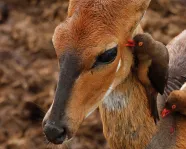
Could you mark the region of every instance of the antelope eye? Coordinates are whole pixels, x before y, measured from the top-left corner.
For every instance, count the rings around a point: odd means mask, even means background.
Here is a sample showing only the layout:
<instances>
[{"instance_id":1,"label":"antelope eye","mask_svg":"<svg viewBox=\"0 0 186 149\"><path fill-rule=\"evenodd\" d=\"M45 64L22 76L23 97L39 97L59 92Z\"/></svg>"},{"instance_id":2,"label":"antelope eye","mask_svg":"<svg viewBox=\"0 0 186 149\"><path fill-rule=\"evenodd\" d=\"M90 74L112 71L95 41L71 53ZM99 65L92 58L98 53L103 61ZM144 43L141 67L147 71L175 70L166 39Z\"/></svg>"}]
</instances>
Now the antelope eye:
<instances>
[{"instance_id":1,"label":"antelope eye","mask_svg":"<svg viewBox=\"0 0 186 149\"><path fill-rule=\"evenodd\" d=\"M97 57L96 61L93 66L92 68L96 67L100 65L112 63L115 59L117 55L117 46L115 47L110 49L101 54Z\"/></svg>"}]
</instances>

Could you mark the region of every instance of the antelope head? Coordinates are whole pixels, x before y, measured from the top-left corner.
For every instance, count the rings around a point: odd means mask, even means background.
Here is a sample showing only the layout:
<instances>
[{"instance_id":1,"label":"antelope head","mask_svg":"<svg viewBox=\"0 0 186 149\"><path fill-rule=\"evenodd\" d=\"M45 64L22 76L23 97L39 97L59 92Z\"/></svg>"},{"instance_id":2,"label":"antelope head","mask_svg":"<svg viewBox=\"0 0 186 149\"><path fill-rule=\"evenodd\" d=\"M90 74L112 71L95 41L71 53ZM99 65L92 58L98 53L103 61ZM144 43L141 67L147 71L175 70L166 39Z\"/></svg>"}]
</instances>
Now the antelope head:
<instances>
[{"instance_id":1,"label":"antelope head","mask_svg":"<svg viewBox=\"0 0 186 149\"><path fill-rule=\"evenodd\" d=\"M88 116L90 112L97 108L102 99L128 76L133 62L133 56L131 51L124 47L124 43L130 38L134 30L141 19L151 0L71 0L69 5L68 16L65 22L56 27L53 37L53 42L58 59L60 68L58 84L54 100L44 119L43 124L44 133L49 141L55 144L61 144L67 138L71 138L76 132L84 119Z\"/></svg>"}]
</instances>

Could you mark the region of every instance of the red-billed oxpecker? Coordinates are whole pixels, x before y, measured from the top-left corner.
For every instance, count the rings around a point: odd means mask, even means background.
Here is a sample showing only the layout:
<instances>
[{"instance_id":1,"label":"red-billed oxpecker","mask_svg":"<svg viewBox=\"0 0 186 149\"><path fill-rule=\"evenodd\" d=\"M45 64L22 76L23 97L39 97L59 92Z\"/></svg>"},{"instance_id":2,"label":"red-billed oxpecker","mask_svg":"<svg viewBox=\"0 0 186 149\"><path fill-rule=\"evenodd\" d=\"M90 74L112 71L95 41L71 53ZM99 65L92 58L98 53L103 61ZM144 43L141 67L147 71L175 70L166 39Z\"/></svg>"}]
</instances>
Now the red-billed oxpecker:
<instances>
[{"instance_id":1,"label":"red-billed oxpecker","mask_svg":"<svg viewBox=\"0 0 186 149\"><path fill-rule=\"evenodd\" d=\"M172 91L168 97L164 108L162 112L162 117L165 117L170 114L174 112L178 112L184 115L186 115L186 83L185 83L180 90L176 90Z\"/></svg>"},{"instance_id":2,"label":"red-billed oxpecker","mask_svg":"<svg viewBox=\"0 0 186 149\"><path fill-rule=\"evenodd\" d=\"M137 72L139 79L145 87L148 96L149 106L152 115L155 121L159 120L159 116L158 113L156 100L158 93L162 94L164 93L164 89L166 85L168 77L168 70L169 56L168 51L165 45L160 42L154 40L150 34L146 33L142 34L139 34L134 37L133 40L129 40L126 46L130 47L134 47L134 52L136 56L137 64Z\"/></svg>"}]
</instances>

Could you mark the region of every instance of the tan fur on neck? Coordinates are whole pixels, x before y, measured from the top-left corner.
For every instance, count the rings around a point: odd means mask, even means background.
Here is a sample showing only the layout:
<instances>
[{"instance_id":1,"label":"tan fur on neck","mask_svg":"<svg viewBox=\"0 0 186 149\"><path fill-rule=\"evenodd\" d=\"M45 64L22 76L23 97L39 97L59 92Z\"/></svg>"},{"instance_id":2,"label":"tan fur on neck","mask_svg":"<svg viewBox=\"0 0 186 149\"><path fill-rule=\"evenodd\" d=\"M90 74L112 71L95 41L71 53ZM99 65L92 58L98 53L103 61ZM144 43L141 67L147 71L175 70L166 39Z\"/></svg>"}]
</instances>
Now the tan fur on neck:
<instances>
[{"instance_id":1,"label":"tan fur on neck","mask_svg":"<svg viewBox=\"0 0 186 149\"><path fill-rule=\"evenodd\" d=\"M100 105L100 111L103 123L104 132L105 136L107 139L109 144L112 149L123 149L121 148L130 149L141 149L145 148L152 138L153 134L155 134L156 130L156 127L152 117L151 118L150 113L148 107L147 99L144 88L141 85L138 81L134 76L130 76L124 83L118 86L117 86L116 90L114 90L112 94L115 92L116 97L114 98L118 98L117 96L117 92L123 92L123 94L124 98L121 100L127 100L127 104L128 104L126 108L122 108L116 109L113 111L109 109L104 105ZM138 104L135 103L140 103Z\"/></svg>"}]
</instances>

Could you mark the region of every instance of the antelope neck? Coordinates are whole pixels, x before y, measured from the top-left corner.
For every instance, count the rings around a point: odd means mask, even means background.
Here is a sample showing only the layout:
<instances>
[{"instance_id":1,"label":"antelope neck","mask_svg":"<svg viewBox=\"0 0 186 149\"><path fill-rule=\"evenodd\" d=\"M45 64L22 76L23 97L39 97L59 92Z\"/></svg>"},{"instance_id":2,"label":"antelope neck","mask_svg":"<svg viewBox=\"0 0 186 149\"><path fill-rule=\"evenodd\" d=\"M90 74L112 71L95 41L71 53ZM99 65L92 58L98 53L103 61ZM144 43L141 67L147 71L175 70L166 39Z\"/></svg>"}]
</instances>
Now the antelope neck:
<instances>
[{"instance_id":1,"label":"antelope neck","mask_svg":"<svg viewBox=\"0 0 186 149\"><path fill-rule=\"evenodd\" d=\"M124 148L129 149L133 148L134 149L140 149L145 148L150 141L153 135L156 131L156 127L153 119L150 115L150 112L148 108L148 104L147 99L144 88L142 86L137 80L135 76L130 76L124 83L119 85L104 101L100 107L100 111L103 123L103 130L106 138L109 144L112 149L120 149Z\"/></svg>"}]
</instances>

